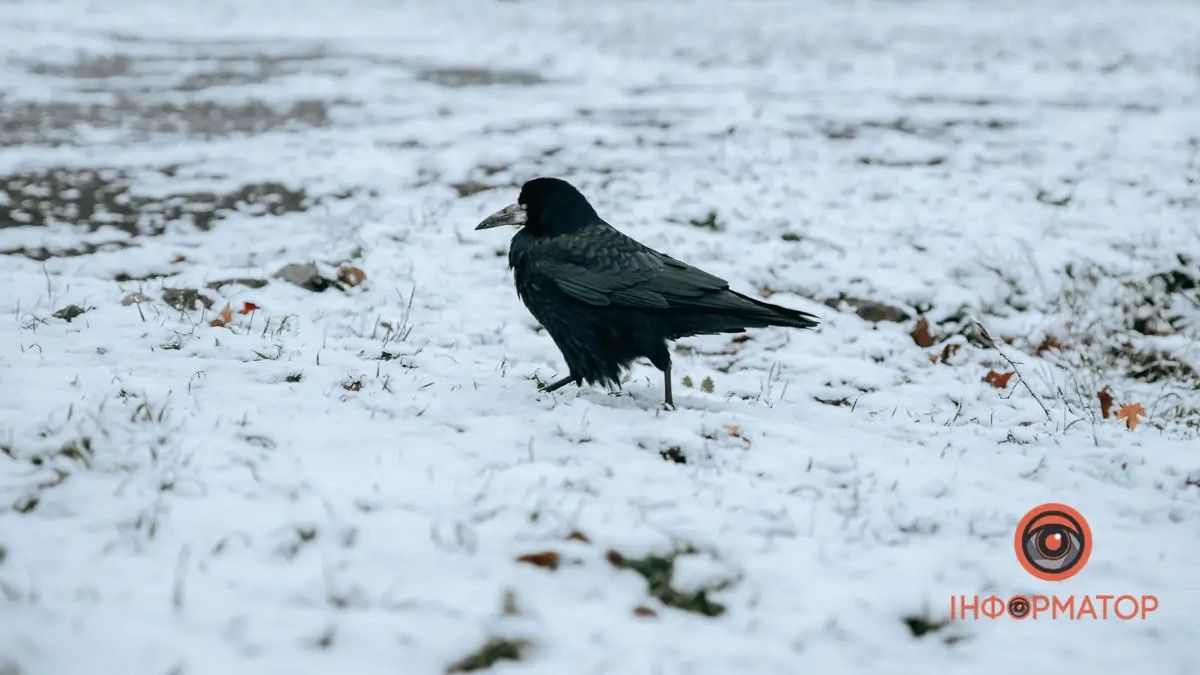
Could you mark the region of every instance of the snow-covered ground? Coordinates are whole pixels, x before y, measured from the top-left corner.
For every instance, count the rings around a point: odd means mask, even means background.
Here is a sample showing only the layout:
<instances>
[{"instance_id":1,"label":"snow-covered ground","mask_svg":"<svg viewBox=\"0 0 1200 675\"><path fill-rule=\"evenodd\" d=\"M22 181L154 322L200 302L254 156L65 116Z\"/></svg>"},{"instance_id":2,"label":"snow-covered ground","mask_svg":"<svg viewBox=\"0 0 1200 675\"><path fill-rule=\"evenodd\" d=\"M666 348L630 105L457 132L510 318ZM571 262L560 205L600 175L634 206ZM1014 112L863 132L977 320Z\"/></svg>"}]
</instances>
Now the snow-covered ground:
<instances>
[{"instance_id":1,"label":"snow-covered ground","mask_svg":"<svg viewBox=\"0 0 1200 675\"><path fill-rule=\"evenodd\" d=\"M0 3L0 673L433 673L490 662L497 671L557 673L942 672L1200 672L1200 38L1200 7L1193 3L727 2L603 3ZM731 280L735 288L822 316L818 332L771 330L682 341L675 352L677 411L661 411L660 373L638 365L620 393L570 387L540 395L535 384L563 374L559 353L517 300L506 265L507 233L471 228L539 174L571 179L610 222L644 242ZM951 594L1158 594L1161 608L1144 621L945 621ZM1032 505L1067 502L1088 517L1096 544L1086 569L1061 584L1035 580L1014 559L1012 529ZM320 285L358 267L367 281L314 291L273 277L285 265L315 261ZM1108 386L1116 408L1141 403L1140 426L1102 417L1097 392ZM1012 370L1004 355L1021 368L1002 390L982 379ZM926 316L933 345L916 345L918 315ZM553 551L556 569L517 560Z\"/></svg>"}]
</instances>

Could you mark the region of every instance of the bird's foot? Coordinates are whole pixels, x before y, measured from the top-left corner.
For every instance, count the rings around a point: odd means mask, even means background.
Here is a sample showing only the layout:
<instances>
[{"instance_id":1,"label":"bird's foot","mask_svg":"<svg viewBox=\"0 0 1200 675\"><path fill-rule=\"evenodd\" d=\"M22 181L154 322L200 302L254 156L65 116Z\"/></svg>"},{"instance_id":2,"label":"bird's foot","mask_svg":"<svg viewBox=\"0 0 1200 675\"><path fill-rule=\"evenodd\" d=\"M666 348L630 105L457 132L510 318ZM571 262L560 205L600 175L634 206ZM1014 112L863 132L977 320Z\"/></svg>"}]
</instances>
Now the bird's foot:
<instances>
[{"instance_id":1,"label":"bird's foot","mask_svg":"<svg viewBox=\"0 0 1200 675\"><path fill-rule=\"evenodd\" d=\"M661 408L665 411L673 411L678 410L673 402L664 402Z\"/></svg>"}]
</instances>

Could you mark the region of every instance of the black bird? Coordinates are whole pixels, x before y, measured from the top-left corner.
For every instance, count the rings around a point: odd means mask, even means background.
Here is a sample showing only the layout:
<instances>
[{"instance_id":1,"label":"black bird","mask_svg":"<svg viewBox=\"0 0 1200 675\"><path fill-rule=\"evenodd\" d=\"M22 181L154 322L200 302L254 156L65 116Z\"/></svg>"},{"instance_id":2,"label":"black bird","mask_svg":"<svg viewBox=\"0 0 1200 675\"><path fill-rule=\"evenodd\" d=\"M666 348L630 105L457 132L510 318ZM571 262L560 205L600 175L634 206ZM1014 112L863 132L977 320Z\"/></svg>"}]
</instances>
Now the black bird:
<instances>
[{"instance_id":1,"label":"black bird","mask_svg":"<svg viewBox=\"0 0 1200 675\"><path fill-rule=\"evenodd\" d=\"M817 316L763 302L730 290L728 282L650 248L626 236L600 218L584 196L565 180L539 177L524 184L517 202L491 215L474 228L480 230L511 224L522 228L511 240L509 259L519 297L556 343L571 374L542 388L549 393L568 383L618 385L620 372L639 357L645 357L665 374L665 405L674 407L671 386L671 360L666 341L690 335L741 332L750 327L781 326L811 329L817 325Z\"/></svg>"}]
</instances>

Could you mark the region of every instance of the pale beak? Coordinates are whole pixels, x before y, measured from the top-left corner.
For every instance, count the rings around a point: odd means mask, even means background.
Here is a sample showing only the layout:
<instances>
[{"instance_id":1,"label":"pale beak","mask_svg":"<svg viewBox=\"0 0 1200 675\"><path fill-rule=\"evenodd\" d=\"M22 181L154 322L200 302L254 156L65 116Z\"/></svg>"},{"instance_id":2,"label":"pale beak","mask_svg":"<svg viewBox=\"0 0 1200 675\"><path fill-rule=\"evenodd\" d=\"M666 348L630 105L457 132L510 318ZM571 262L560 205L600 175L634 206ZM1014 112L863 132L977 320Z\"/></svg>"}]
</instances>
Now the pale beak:
<instances>
[{"instance_id":1,"label":"pale beak","mask_svg":"<svg viewBox=\"0 0 1200 675\"><path fill-rule=\"evenodd\" d=\"M476 226L475 230L481 230L493 228L506 225L519 226L525 226L527 218L525 206L518 203L514 203L490 215Z\"/></svg>"}]
</instances>

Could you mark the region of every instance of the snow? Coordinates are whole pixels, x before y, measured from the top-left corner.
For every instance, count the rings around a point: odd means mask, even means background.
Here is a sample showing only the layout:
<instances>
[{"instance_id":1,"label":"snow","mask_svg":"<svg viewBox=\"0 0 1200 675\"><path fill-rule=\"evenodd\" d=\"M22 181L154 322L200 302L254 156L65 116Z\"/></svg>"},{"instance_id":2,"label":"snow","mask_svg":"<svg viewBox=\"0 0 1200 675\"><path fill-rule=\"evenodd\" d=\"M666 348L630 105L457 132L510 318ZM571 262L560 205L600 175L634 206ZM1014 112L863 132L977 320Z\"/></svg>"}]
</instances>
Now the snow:
<instances>
[{"instance_id":1,"label":"snow","mask_svg":"<svg viewBox=\"0 0 1200 675\"><path fill-rule=\"evenodd\" d=\"M1200 594L1200 296L1172 279L1200 279L1200 10L1188 2L1011 4L955 2L762 3L173 3L169 9L80 2L0 4L0 210L24 193L44 224L0 219L0 494L0 673L444 672L494 638L522 642L522 658L495 663L497 672L1009 672L1033 661L1054 672L1199 672ZM539 395L534 383L562 376L562 359L514 295L503 232L471 229L538 174L570 179L618 229L764 297L823 317L818 332L773 329L685 340L674 354L676 411L661 410L661 375L642 363L619 392L573 387ZM948 619L950 596L1157 593L1161 607L1145 621L960 621L915 637L904 618ZM1014 560L1012 530L1029 507L1057 500L1085 514L1096 540L1088 567L1063 583L1037 581ZM609 550L629 559L675 555L672 589L705 593L726 611L713 617L663 604L637 572L609 563ZM86 224L53 179L20 193L13 176L103 169L112 200ZM327 279L349 264L366 272L364 285L314 292L271 277L286 264L313 261ZM1136 430L1100 415L1096 390L1148 411ZM1002 391L981 380L1012 369L970 322L978 318L1022 372ZM163 301L163 288L197 289L213 303L183 312ZM870 322L855 313L858 300L887 303L908 318ZM939 342L922 349L909 337L922 312ZM553 571L515 560L548 549L562 557ZM52 315L70 304L88 310L69 322ZM232 325L209 325L228 302ZM226 199L205 230L193 223ZM1048 335L1065 347L1037 352Z\"/></svg>"}]
</instances>

